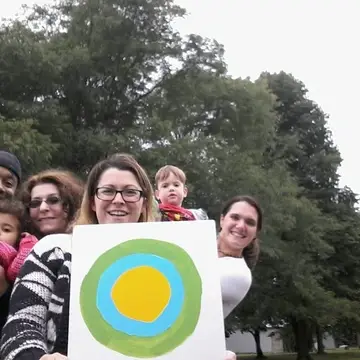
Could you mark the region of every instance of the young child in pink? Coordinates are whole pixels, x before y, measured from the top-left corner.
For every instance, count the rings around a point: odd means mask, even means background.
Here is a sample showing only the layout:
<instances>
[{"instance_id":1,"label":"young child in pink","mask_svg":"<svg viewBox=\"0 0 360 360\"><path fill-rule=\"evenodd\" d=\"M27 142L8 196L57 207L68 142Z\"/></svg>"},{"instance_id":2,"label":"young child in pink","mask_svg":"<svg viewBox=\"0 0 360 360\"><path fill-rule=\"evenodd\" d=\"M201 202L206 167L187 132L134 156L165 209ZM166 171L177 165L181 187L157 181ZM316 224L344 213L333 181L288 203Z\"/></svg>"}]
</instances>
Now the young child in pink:
<instances>
[{"instance_id":1,"label":"young child in pink","mask_svg":"<svg viewBox=\"0 0 360 360\"><path fill-rule=\"evenodd\" d=\"M24 261L38 240L37 238L27 233L22 233L22 228L24 220L25 209L21 202L14 199L2 199L0 202L0 265L4 268L7 279L11 282L14 282Z\"/></svg>"},{"instance_id":2,"label":"young child in pink","mask_svg":"<svg viewBox=\"0 0 360 360\"><path fill-rule=\"evenodd\" d=\"M155 194L156 198L160 202L159 209L161 216L161 221L176 221L199 220L207 220L208 217L205 211L201 209L185 209L182 205L184 199L188 195L188 190L186 186L186 175L180 168L171 165L167 165L159 169L155 177L155 183L156 187Z\"/></svg>"}]
</instances>

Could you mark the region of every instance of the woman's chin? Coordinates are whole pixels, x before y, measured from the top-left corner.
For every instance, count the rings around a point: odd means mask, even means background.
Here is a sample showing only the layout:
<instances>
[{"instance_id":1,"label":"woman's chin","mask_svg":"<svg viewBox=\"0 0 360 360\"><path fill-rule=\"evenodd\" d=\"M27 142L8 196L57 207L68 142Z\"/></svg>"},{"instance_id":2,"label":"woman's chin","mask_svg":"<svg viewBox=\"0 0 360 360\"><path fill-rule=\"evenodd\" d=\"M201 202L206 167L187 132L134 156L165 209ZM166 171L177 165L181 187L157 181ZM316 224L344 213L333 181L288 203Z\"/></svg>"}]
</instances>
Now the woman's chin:
<instances>
[{"instance_id":1,"label":"woman's chin","mask_svg":"<svg viewBox=\"0 0 360 360\"><path fill-rule=\"evenodd\" d=\"M230 245L233 250L237 250L238 251L242 250L248 246L248 245L252 242L247 239L244 239L232 237L232 238L229 245Z\"/></svg>"},{"instance_id":2,"label":"woman's chin","mask_svg":"<svg viewBox=\"0 0 360 360\"><path fill-rule=\"evenodd\" d=\"M129 217L127 216L119 216L117 217L113 216L109 216L107 219L106 223L108 224L125 223L129 222Z\"/></svg>"}]
</instances>

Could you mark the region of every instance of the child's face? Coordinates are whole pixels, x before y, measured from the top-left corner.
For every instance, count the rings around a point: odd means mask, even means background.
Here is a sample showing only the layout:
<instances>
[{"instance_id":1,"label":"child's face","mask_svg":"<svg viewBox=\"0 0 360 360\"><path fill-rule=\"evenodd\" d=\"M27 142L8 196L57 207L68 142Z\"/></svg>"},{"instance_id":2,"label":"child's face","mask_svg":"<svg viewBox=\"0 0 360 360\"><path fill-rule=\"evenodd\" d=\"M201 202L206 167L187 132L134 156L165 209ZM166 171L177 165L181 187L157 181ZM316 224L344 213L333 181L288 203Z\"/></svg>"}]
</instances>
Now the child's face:
<instances>
[{"instance_id":1,"label":"child's face","mask_svg":"<svg viewBox=\"0 0 360 360\"><path fill-rule=\"evenodd\" d=\"M183 199L187 196L187 189L185 185L172 173L164 180L160 181L157 185L157 189L155 194L157 199L163 204L169 204L177 206L182 206Z\"/></svg>"},{"instance_id":2,"label":"child's face","mask_svg":"<svg viewBox=\"0 0 360 360\"><path fill-rule=\"evenodd\" d=\"M0 214L0 241L4 242L10 245L11 246L15 246L16 242L17 241L20 234L19 233L20 224L18 218L10 214Z\"/></svg>"}]
</instances>

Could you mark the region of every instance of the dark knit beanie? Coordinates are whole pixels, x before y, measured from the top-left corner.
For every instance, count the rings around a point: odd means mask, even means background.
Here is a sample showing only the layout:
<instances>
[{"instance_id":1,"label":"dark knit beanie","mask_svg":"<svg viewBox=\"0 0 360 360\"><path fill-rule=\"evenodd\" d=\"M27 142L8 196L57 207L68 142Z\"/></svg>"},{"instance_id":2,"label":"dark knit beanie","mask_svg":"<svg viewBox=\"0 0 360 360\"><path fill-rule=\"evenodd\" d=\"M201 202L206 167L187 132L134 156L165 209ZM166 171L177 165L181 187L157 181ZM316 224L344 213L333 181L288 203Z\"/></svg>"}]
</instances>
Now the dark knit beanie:
<instances>
[{"instance_id":1,"label":"dark knit beanie","mask_svg":"<svg viewBox=\"0 0 360 360\"><path fill-rule=\"evenodd\" d=\"M13 173L17 178L20 183L21 180L21 166L19 161L17 157L11 153L4 151L0 151L0 167L3 167L7 169Z\"/></svg>"}]
</instances>

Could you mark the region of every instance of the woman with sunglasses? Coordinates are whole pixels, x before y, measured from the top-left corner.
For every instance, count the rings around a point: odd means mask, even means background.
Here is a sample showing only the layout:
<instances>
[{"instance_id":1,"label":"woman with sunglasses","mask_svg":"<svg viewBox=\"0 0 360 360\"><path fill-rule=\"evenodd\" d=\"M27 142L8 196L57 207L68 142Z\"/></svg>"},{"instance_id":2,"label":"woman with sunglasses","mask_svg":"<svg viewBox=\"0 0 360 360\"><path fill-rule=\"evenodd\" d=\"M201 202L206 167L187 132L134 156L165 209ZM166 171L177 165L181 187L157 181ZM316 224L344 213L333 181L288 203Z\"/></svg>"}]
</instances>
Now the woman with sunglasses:
<instances>
[{"instance_id":1,"label":"woman with sunglasses","mask_svg":"<svg viewBox=\"0 0 360 360\"><path fill-rule=\"evenodd\" d=\"M27 208L28 222L27 227L29 232L36 236L40 239L47 235L59 233L66 233L70 232L77 213L80 207L83 191L83 183L71 172L62 170L50 169L39 173L30 177L23 185L21 195L21 199Z\"/></svg>"},{"instance_id":2,"label":"woman with sunglasses","mask_svg":"<svg viewBox=\"0 0 360 360\"><path fill-rule=\"evenodd\" d=\"M30 252L36 241L47 235L57 233L66 233L70 231L78 210L80 207L83 191L83 183L74 175L71 172L59 170L46 170L30 177L23 185L20 193L20 197L26 208L26 223L22 224L22 228L26 231L22 236L17 246L18 258L25 259ZM9 295L12 291L13 279L8 279L2 267L0 270L0 277L5 278L7 287L7 296L1 298L0 331L1 335L3 324L8 312ZM16 271L20 270L22 264L18 261Z\"/></svg>"},{"instance_id":3,"label":"woman with sunglasses","mask_svg":"<svg viewBox=\"0 0 360 360\"><path fill-rule=\"evenodd\" d=\"M67 359L71 265L71 234L57 234L48 236L37 243L21 269L10 303L10 315L4 328L0 346L0 358L4 360L60 360ZM103 224L149 222L153 221L153 190L149 179L146 173L133 157L125 154L117 154L96 164L89 174L77 224ZM234 360L234 354L228 354L227 360Z\"/></svg>"}]
</instances>

